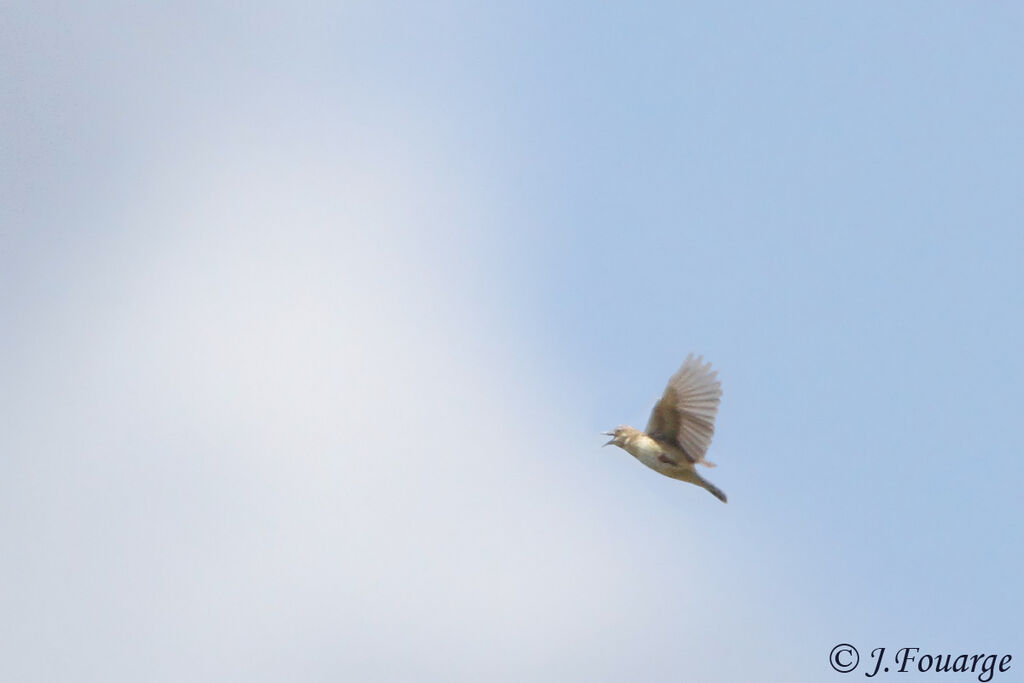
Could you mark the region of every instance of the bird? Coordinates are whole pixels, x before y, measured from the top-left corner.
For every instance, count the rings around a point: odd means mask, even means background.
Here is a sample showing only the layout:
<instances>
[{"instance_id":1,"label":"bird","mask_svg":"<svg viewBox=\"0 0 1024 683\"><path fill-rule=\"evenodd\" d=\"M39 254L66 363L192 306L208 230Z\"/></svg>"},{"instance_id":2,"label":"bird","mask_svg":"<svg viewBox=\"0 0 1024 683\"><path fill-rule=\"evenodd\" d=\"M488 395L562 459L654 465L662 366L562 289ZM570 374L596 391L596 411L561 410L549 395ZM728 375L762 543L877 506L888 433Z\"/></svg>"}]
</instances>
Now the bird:
<instances>
[{"instance_id":1,"label":"bird","mask_svg":"<svg viewBox=\"0 0 1024 683\"><path fill-rule=\"evenodd\" d=\"M716 371L711 371L711 363L703 363L703 355L695 358L691 352L679 369L669 380L663 394L654 406L644 432L626 424L603 434L612 437L604 446L615 445L625 450L646 466L668 477L700 486L724 503L728 502L726 494L695 471L697 463L710 468L716 465L706 460L705 456L714 435L714 423L722 394L721 384Z\"/></svg>"}]
</instances>

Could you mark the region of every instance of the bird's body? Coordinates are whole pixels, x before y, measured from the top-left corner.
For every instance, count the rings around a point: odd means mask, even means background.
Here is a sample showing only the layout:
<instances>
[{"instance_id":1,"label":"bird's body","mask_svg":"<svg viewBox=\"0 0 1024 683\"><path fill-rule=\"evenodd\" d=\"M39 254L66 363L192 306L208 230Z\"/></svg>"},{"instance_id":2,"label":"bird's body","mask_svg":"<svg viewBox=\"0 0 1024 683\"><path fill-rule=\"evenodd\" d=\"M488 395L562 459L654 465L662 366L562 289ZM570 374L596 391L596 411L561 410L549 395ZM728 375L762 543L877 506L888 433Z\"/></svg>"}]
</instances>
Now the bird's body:
<instances>
[{"instance_id":1,"label":"bird's body","mask_svg":"<svg viewBox=\"0 0 1024 683\"><path fill-rule=\"evenodd\" d=\"M721 395L721 385L714 372L710 372L710 364L703 364L700 359L694 360L691 353L680 369L670 380L662 397L654 407L645 432L626 425L606 434L613 437L606 445L616 445L630 453L646 466L666 476L705 488L723 502L727 500L723 492L698 474L695 467L698 463L710 467L715 466L704 458L714 432L713 425Z\"/></svg>"},{"instance_id":2,"label":"bird's body","mask_svg":"<svg viewBox=\"0 0 1024 683\"><path fill-rule=\"evenodd\" d=\"M621 447L645 465L666 476L677 479L683 479L686 471L694 472L695 468L678 448L657 440L638 430L630 428L623 428L632 431L624 436Z\"/></svg>"}]
</instances>

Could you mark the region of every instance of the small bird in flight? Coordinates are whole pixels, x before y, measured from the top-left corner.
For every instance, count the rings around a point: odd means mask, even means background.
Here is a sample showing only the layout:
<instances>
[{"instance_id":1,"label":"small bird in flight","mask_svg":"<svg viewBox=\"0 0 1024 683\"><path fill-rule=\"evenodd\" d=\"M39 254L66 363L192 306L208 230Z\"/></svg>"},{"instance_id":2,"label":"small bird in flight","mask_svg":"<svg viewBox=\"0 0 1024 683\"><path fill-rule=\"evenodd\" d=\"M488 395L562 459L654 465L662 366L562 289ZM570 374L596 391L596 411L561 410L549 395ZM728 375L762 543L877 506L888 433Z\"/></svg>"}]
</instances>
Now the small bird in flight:
<instances>
[{"instance_id":1,"label":"small bird in flight","mask_svg":"<svg viewBox=\"0 0 1024 683\"><path fill-rule=\"evenodd\" d=\"M666 476L702 487L724 503L728 501L724 493L697 473L695 465L716 466L704 458L714 434L714 422L722 394L721 383L710 369L710 363L704 364L702 356L695 359L691 353L676 373L670 378L663 395L654 407L644 432L629 426L622 426L604 434L613 438L603 445L615 445L627 451L645 465Z\"/></svg>"}]
</instances>

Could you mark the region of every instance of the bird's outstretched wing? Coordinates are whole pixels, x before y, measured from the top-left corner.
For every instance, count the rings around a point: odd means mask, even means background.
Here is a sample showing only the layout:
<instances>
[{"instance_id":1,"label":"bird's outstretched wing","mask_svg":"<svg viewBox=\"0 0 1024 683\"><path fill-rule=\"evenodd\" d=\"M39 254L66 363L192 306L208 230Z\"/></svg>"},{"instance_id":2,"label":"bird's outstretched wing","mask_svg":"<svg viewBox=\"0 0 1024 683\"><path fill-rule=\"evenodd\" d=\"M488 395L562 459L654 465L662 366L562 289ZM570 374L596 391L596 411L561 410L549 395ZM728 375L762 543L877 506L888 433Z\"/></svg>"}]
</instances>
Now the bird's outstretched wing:
<instances>
[{"instance_id":1,"label":"bird's outstretched wing","mask_svg":"<svg viewBox=\"0 0 1024 683\"><path fill-rule=\"evenodd\" d=\"M653 437L678 446L692 463L702 462L712 440L714 432L714 422L722 394L721 383L710 369L711 363L704 364L702 356L695 359L691 353L681 367L670 379L662 397L654 407L645 431Z\"/></svg>"}]
</instances>

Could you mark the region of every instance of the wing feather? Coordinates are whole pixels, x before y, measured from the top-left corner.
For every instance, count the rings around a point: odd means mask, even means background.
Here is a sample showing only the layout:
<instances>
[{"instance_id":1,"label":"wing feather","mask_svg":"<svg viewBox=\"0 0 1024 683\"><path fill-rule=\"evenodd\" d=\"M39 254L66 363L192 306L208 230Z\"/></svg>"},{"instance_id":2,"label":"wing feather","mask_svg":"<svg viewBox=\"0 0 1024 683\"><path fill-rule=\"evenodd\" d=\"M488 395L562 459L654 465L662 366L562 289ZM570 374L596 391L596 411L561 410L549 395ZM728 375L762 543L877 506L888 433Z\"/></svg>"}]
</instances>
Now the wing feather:
<instances>
[{"instance_id":1,"label":"wing feather","mask_svg":"<svg viewBox=\"0 0 1024 683\"><path fill-rule=\"evenodd\" d=\"M703 356L695 358L690 354L676 373L670 378L663 395L654 407L645 431L653 437L678 446L691 462L699 462L703 460L714 435L714 423L722 394L721 383L717 378L717 371L710 371L711 363L703 363Z\"/></svg>"}]
</instances>

